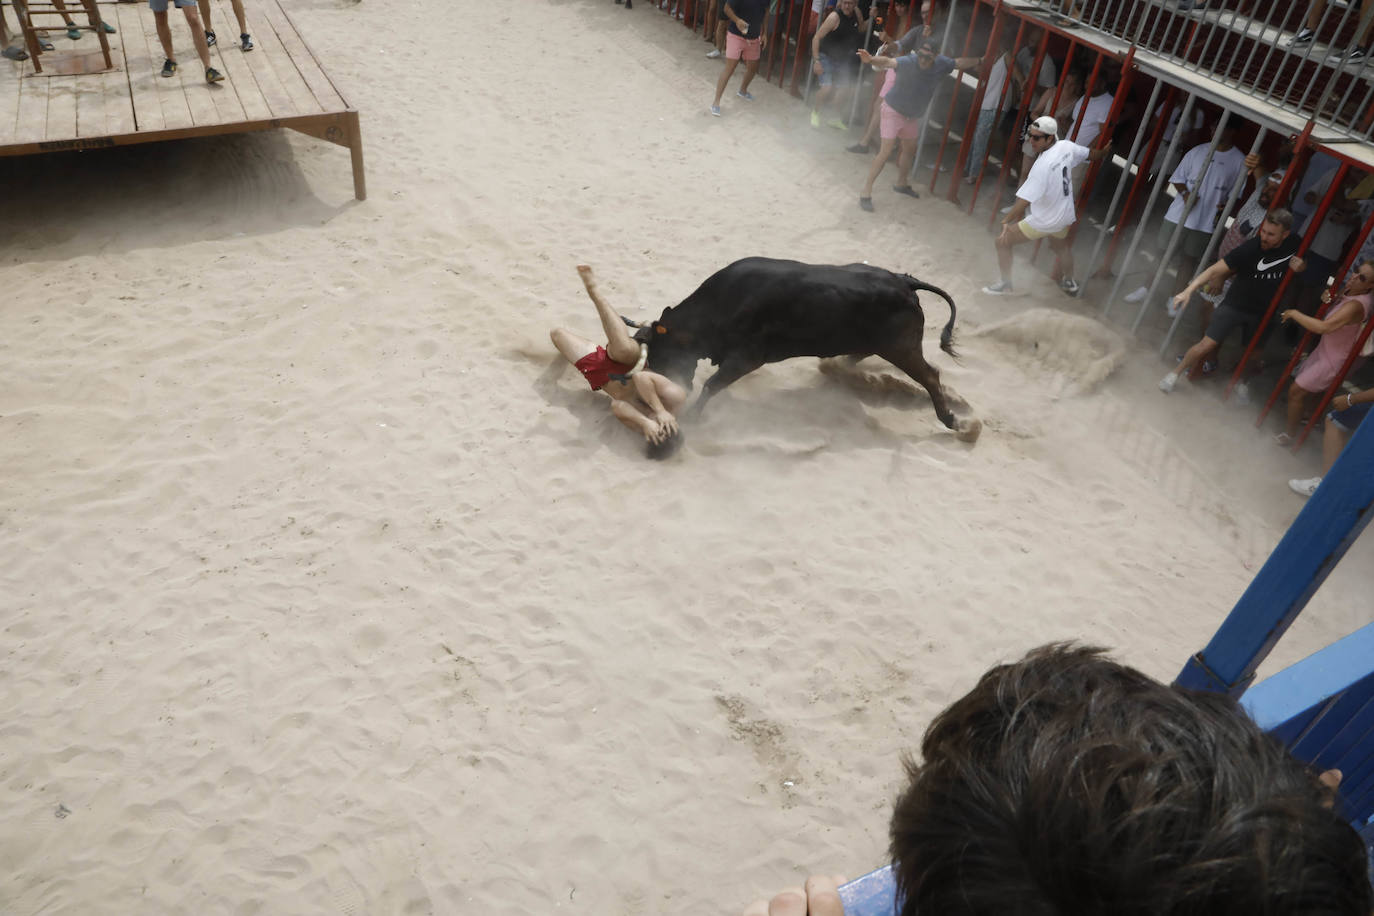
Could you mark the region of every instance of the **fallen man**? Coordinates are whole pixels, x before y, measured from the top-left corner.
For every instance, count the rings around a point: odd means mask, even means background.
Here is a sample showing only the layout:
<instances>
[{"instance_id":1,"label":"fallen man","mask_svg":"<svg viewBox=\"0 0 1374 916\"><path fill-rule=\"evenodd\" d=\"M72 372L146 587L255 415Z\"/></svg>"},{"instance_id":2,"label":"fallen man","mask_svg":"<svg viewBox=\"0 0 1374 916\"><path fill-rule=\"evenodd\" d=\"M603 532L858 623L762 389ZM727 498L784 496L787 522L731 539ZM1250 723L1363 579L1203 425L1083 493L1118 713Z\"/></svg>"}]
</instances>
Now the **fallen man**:
<instances>
[{"instance_id":1,"label":"fallen man","mask_svg":"<svg viewBox=\"0 0 1374 916\"><path fill-rule=\"evenodd\" d=\"M597 310L607 342L604 347L561 327L550 332L551 340L560 353L581 372L593 390L605 392L611 399L611 411L620 422L643 435L649 445L648 456L654 458L666 458L680 446L682 439L675 416L686 401L686 391L667 377L643 369L644 347L631 337L628 324L599 295L591 267L580 264L577 269Z\"/></svg>"}]
</instances>

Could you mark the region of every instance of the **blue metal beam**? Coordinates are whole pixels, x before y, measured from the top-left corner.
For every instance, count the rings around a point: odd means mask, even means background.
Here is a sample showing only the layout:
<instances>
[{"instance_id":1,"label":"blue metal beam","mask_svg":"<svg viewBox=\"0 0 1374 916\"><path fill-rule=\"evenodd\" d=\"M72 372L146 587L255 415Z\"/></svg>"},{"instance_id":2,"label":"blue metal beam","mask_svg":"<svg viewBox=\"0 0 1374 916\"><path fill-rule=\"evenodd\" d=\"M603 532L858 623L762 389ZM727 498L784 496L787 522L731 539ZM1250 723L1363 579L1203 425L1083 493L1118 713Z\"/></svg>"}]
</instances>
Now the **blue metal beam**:
<instances>
[{"instance_id":1,"label":"blue metal beam","mask_svg":"<svg viewBox=\"0 0 1374 916\"><path fill-rule=\"evenodd\" d=\"M1374 495L1374 420L1357 429L1341 455L1207 646L1184 666L1176 681L1179 686L1241 695L1253 680L1255 670L1370 521Z\"/></svg>"}]
</instances>

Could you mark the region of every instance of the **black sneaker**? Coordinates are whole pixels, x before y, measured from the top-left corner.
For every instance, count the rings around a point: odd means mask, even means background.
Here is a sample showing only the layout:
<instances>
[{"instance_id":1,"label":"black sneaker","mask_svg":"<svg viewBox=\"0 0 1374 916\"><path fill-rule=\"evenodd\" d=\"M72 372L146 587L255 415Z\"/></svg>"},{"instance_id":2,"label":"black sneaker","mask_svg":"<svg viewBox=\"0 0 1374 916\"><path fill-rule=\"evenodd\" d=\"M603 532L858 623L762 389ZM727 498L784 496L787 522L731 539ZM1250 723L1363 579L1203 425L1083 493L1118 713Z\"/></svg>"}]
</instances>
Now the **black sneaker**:
<instances>
[{"instance_id":1,"label":"black sneaker","mask_svg":"<svg viewBox=\"0 0 1374 916\"><path fill-rule=\"evenodd\" d=\"M1296 33L1290 41L1290 46L1309 44L1315 39L1316 35L1315 31L1309 28L1303 27Z\"/></svg>"},{"instance_id":2,"label":"black sneaker","mask_svg":"<svg viewBox=\"0 0 1374 916\"><path fill-rule=\"evenodd\" d=\"M218 71L212 67L206 69L205 74L206 83L215 83L223 80L224 76Z\"/></svg>"},{"instance_id":3,"label":"black sneaker","mask_svg":"<svg viewBox=\"0 0 1374 916\"><path fill-rule=\"evenodd\" d=\"M254 45L249 34L243 32L240 36L240 43L241 51L246 52L253 50Z\"/></svg>"},{"instance_id":4,"label":"black sneaker","mask_svg":"<svg viewBox=\"0 0 1374 916\"><path fill-rule=\"evenodd\" d=\"M173 60L169 59L165 59L161 72L162 77L172 77L175 73L177 69L177 63Z\"/></svg>"},{"instance_id":5,"label":"black sneaker","mask_svg":"<svg viewBox=\"0 0 1374 916\"><path fill-rule=\"evenodd\" d=\"M212 30L206 30L205 33L206 45L212 47L217 44L217 40L216 33Z\"/></svg>"},{"instance_id":6,"label":"black sneaker","mask_svg":"<svg viewBox=\"0 0 1374 916\"><path fill-rule=\"evenodd\" d=\"M1365 48L1357 46L1350 49L1345 58L1346 63L1359 62L1365 60L1368 54Z\"/></svg>"}]
</instances>

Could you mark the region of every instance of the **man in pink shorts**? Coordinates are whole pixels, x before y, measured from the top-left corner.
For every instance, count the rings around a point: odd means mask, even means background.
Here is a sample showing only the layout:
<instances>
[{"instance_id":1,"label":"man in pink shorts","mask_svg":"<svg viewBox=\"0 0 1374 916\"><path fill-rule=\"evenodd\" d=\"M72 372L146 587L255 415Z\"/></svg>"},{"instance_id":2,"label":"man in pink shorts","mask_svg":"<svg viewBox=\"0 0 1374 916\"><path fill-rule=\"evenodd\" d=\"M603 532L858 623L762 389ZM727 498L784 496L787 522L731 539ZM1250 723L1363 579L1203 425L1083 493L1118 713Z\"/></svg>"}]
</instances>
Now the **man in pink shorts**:
<instances>
[{"instance_id":1,"label":"man in pink shorts","mask_svg":"<svg viewBox=\"0 0 1374 916\"><path fill-rule=\"evenodd\" d=\"M746 62L746 71L736 96L747 102L752 102L754 98L747 90L757 71L762 51L766 45L766 38L763 33L768 7L768 0L725 0L724 15L729 23L726 36L726 53L727 62L717 84L714 100L710 108L710 113L715 116L721 116L720 104L721 98L732 75L741 59Z\"/></svg>"},{"instance_id":2,"label":"man in pink shorts","mask_svg":"<svg viewBox=\"0 0 1374 916\"><path fill-rule=\"evenodd\" d=\"M915 155L922 119L942 79L956 68L963 69L981 65L982 57L951 58L938 54L939 42L933 38L925 38L914 53L895 58L883 56L874 57L862 48L857 53L862 62L878 69L895 71L895 77L890 87L886 89L881 101L880 148L872 163L859 203L863 210L870 212L874 210L871 198L873 185L884 167L897 141L901 142L897 183L892 187L895 192L914 198L920 196L909 183L909 174Z\"/></svg>"}]
</instances>

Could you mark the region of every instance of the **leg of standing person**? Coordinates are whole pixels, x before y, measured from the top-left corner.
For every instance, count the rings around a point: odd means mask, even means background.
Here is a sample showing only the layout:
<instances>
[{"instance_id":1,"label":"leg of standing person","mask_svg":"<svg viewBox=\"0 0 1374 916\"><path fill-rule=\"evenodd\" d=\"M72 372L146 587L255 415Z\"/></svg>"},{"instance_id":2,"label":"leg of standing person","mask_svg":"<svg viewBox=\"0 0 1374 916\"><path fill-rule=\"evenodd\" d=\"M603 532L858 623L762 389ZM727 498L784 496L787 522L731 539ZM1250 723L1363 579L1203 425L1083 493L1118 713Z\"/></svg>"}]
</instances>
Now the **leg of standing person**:
<instances>
[{"instance_id":1,"label":"leg of standing person","mask_svg":"<svg viewBox=\"0 0 1374 916\"><path fill-rule=\"evenodd\" d=\"M1002 231L995 242L1000 278L997 284L983 288L984 293L1003 294L1012 292L1014 288L1012 279L1014 247L1030 240L1022 231L1019 224L1004 224Z\"/></svg>"},{"instance_id":2,"label":"leg of standing person","mask_svg":"<svg viewBox=\"0 0 1374 916\"><path fill-rule=\"evenodd\" d=\"M210 57L209 48L197 10L194 5L188 5L181 8L192 34L197 53L205 69L206 82L217 82L223 79L222 75L212 67ZM168 29L168 43L164 46L170 46L170 29Z\"/></svg>"},{"instance_id":3,"label":"leg of standing person","mask_svg":"<svg viewBox=\"0 0 1374 916\"><path fill-rule=\"evenodd\" d=\"M202 25L207 46L214 46L217 42L217 37L213 29L211 14L211 5L210 0L198 0L198 7L202 21Z\"/></svg>"},{"instance_id":4,"label":"leg of standing person","mask_svg":"<svg viewBox=\"0 0 1374 916\"><path fill-rule=\"evenodd\" d=\"M1050 247L1055 256L1055 262L1051 276L1064 290L1075 296L1077 292L1077 285L1074 279L1074 258L1071 240L1067 236L1060 238L1053 236L1048 239Z\"/></svg>"},{"instance_id":5,"label":"leg of standing person","mask_svg":"<svg viewBox=\"0 0 1374 916\"><path fill-rule=\"evenodd\" d=\"M738 94L746 99L752 99L747 90L758 70L761 56L757 40L745 51L746 65L745 72ZM747 55L753 54L752 59Z\"/></svg>"},{"instance_id":6,"label":"leg of standing person","mask_svg":"<svg viewBox=\"0 0 1374 916\"><path fill-rule=\"evenodd\" d=\"M247 28L246 15L242 0L231 0L232 8L240 30L240 48L244 51L251 51L254 46ZM216 34L213 28L211 16L211 0L198 0L198 5L208 46L214 46L217 42Z\"/></svg>"},{"instance_id":7,"label":"leg of standing person","mask_svg":"<svg viewBox=\"0 0 1374 916\"><path fill-rule=\"evenodd\" d=\"M873 210L871 199L873 186L897 143L897 137L882 137L879 149L873 160L862 192L860 196L860 207L868 212Z\"/></svg>"},{"instance_id":8,"label":"leg of standing person","mask_svg":"<svg viewBox=\"0 0 1374 916\"><path fill-rule=\"evenodd\" d=\"M919 193L911 185L910 177L916 154L919 135L919 129L915 137L900 137L900 151L898 161L898 172L894 188L897 192L913 197L919 197Z\"/></svg>"},{"instance_id":9,"label":"leg of standing person","mask_svg":"<svg viewBox=\"0 0 1374 916\"><path fill-rule=\"evenodd\" d=\"M720 116L720 100L731 77L738 64L738 58L730 58L726 63L718 80L715 95L710 110L713 115Z\"/></svg>"},{"instance_id":10,"label":"leg of standing person","mask_svg":"<svg viewBox=\"0 0 1374 916\"><path fill-rule=\"evenodd\" d=\"M997 115L996 110L980 110L971 147L968 160L966 164L965 181L969 184L974 184L986 158L987 146Z\"/></svg>"},{"instance_id":11,"label":"leg of standing person","mask_svg":"<svg viewBox=\"0 0 1374 916\"><path fill-rule=\"evenodd\" d=\"M1297 435L1308 396L1310 393L1297 384L1296 379L1289 384L1285 433L1275 439L1282 445L1287 445Z\"/></svg>"}]
</instances>

